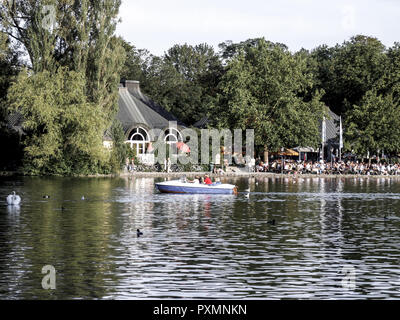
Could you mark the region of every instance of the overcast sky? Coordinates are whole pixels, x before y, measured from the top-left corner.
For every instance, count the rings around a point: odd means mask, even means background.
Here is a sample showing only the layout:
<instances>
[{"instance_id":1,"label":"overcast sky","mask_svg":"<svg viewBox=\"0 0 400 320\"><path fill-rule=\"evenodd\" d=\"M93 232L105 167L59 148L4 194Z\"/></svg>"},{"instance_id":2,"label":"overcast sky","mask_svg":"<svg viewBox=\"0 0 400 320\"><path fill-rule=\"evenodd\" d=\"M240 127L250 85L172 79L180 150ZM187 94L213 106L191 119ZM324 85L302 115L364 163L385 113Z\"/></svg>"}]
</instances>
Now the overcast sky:
<instances>
[{"instance_id":1,"label":"overcast sky","mask_svg":"<svg viewBox=\"0 0 400 320\"><path fill-rule=\"evenodd\" d=\"M264 37L269 41L285 43L293 52L302 48L311 49L322 44L334 45L349 39L352 35L361 34L377 37L387 46L392 46L394 42L400 42L400 0L265 0L127 0L122 0L120 15L122 20L116 32L138 48L144 48L156 55L161 55L175 44L191 44L208 43L218 49L218 44L227 40L238 42L257 37Z\"/></svg>"}]
</instances>

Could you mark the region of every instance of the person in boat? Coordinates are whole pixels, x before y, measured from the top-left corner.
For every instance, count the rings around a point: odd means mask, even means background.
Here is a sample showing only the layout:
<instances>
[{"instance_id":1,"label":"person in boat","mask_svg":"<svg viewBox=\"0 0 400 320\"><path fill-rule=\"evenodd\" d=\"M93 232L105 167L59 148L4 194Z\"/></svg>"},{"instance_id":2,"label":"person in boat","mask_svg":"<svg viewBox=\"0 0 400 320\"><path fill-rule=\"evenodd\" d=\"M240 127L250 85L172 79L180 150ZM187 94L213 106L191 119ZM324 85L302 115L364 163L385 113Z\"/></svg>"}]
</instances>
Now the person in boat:
<instances>
[{"instance_id":1,"label":"person in boat","mask_svg":"<svg viewBox=\"0 0 400 320\"><path fill-rule=\"evenodd\" d=\"M197 175L193 181L194 184L200 184L200 177L198 176Z\"/></svg>"},{"instance_id":2,"label":"person in boat","mask_svg":"<svg viewBox=\"0 0 400 320\"><path fill-rule=\"evenodd\" d=\"M195 179L192 181L188 180L190 181L188 181L189 183L200 184L200 177L199 176L195 176Z\"/></svg>"},{"instance_id":3,"label":"person in boat","mask_svg":"<svg viewBox=\"0 0 400 320\"><path fill-rule=\"evenodd\" d=\"M206 185L211 185L212 183L212 181L208 175L205 175L204 182Z\"/></svg>"}]
</instances>

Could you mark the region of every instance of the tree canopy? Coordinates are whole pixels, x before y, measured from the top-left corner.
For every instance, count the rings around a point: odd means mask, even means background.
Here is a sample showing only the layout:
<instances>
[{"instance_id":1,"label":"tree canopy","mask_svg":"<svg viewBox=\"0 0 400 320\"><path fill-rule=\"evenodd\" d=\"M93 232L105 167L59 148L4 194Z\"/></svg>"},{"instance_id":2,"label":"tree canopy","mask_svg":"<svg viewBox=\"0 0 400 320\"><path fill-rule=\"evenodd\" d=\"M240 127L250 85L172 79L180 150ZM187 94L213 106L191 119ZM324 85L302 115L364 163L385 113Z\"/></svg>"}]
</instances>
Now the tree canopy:
<instances>
[{"instance_id":1,"label":"tree canopy","mask_svg":"<svg viewBox=\"0 0 400 320\"><path fill-rule=\"evenodd\" d=\"M118 86L125 55L122 39L115 36L120 0L109 0L95 1L91 0L35 1L28 0L10 1L6 0L0 3L0 24L3 33L23 48L28 59L26 66L30 71L20 76L8 93L12 107L8 112L20 112L24 118L24 126L27 130L25 145L25 163L32 162L40 170L47 166L58 170L52 161L60 162L60 155L66 158L71 173L81 173L82 163L87 163L93 173L101 169L99 165L95 170L94 163L99 163L99 145L107 128L112 124L118 109ZM63 153L67 135L69 139L78 139L72 144L68 144L71 152ZM64 125L77 132L69 136L64 130ZM73 124L68 116L72 114L77 122ZM60 106L68 110L67 114L60 110ZM87 131L81 132L83 124ZM56 97L56 92L65 97ZM33 108L30 113L26 106ZM47 150L41 149L46 144ZM74 155L73 159L67 155ZM78 136L84 134L88 136Z\"/></svg>"},{"instance_id":2,"label":"tree canopy","mask_svg":"<svg viewBox=\"0 0 400 320\"><path fill-rule=\"evenodd\" d=\"M129 44L124 44L127 51L127 57L123 74L123 78L133 80L140 80L143 91L169 111L175 115L182 121L188 125L192 125L203 117L209 115L211 106L214 104L217 93L217 88L223 69L219 55L216 53L212 47L206 44L202 44L195 46L185 45L176 45L169 49L163 56L159 57L151 55L145 50L139 50Z\"/></svg>"},{"instance_id":3,"label":"tree canopy","mask_svg":"<svg viewBox=\"0 0 400 320\"><path fill-rule=\"evenodd\" d=\"M353 104L358 104L366 93L383 80L388 64L388 59L384 45L378 39L365 36L359 35L353 37L348 41L334 47L320 46L311 52L311 57L314 61L314 71L317 87L324 90L325 94L323 100L334 112L341 114L348 110Z\"/></svg>"},{"instance_id":4,"label":"tree canopy","mask_svg":"<svg viewBox=\"0 0 400 320\"><path fill-rule=\"evenodd\" d=\"M325 112L324 106L320 101L321 96L317 91L313 91L313 78L311 73L306 70L306 60L298 56L292 55L284 46L266 41L261 39L239 48L239 52L231 56L228 61L226 74L222 78L220 85L219 106L216 116L217 122L230 128L255 129L256 144L264 146L269 150L275 151L284 146L292 147L317 145L319 140L318 125Z\"/></svg>"},{"instance_id":5,"label":"tree canopy","mask_svg":"<svg viewBox=\"0 0 400 320\"><path fill-rule=\"evenodd\" d=\"M26 172L36 174L62 174L98 172L100 167L105 165L107 159L102 146L102 135L107 126L106 118L100 105L88 101L84 91L84 85L85 79L84 75L61 67L56 73L44 71L31 75L27 72L21 72L17 80L12 86L9 91L8 97L11 108L22 115L24 120L23 125L26 135L23 141L25 153L24 161Z\"/></svg>"},{"instance_id":6,"label":"tree canopy","mask_svg":"<svg viewBox=\"0 0 400 320\"><path fill-rule=\"evenodd\" d=\"M318 147L320 143L320 123L329 108L344 119L345 149L365 155L383 150L394 155L400 152L397 136L400 125L399 106L400 78L400 43L387 48L376 38L359 34L333 47L322 45L310 51L304 49L291 53L285 44L269 42L263 38L248 39L237 43L226 41L220 44L218 51L206 43L196 45L176 44L160 56L152 55L147 49L140 49L115 35L121 0L2 0L0 7L0 139L18 146L13 154L14 160L23 160L27 172L71 174L104 172L117 169L124 161L126 154L121 126L115 121L118 104L118 83L123 79L140 80L143 92L189 126L205 117L209 119L208 125L228 129L254 129L257 146L273 151L283 147L310 146ZM7 121L12 114L22 114L24 135L12 131ZM106 132L111 133L115 146L112 152L106 151L101 142ZM19 146L23 148L23 155L18 150Z\"/></svg>"}]
</instances>

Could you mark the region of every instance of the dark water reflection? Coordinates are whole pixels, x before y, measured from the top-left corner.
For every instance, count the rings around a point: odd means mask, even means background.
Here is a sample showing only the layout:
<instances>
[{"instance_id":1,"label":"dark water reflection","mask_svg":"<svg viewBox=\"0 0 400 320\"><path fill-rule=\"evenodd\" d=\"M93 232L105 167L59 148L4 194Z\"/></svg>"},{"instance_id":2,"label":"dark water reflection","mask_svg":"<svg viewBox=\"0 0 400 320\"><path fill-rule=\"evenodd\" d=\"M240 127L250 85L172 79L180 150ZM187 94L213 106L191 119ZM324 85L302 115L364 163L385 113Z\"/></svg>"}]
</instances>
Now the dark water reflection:
<instances>
[{"instance_id":1,"label":"dark water reflection","mask_svg":"<svg viewBox=\"0 0 400 320\"><path fill-rule=\"evenodd\" d=\"M3 178L0 182L0 197L4 200L0 207L0 299L70 299L213 298L304 298L333 299L400 298L400 273L399 269L400 249L400 181L392 179L359 178L333 179L307 178L277 178L227 179L243 190L250 185L252 192L248 200L245 196L179 195L162 195L155 191L153 178L123 179L22 178L14 180ZM41 286L43 265L53 265L57 271L56 290L45 291ZM346 266L354 267L356 272L356 286L353 291L342 287L342 269ZM6 207L5 197L14 190L22 196L23 202L19 208ZM136 238L137 227L144 232L144 237ZM277 222L274 226L267 222L273 219ZM43 199L44 194L49 194L51 199Z\"/></svg>"}]
</instances>

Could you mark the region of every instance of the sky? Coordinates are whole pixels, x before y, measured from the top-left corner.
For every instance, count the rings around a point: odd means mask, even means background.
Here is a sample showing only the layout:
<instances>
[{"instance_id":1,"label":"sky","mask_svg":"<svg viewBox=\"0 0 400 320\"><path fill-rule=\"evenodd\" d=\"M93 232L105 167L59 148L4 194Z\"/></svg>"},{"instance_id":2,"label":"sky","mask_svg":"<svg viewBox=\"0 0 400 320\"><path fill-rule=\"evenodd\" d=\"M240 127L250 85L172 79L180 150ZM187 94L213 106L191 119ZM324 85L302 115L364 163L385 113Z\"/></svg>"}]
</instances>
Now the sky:
<instances>
[{"instance_id":1,"label":"sky","mask_svg":"<svg viewBox=\"0 0 400 320\"><path fill-rule=\"evenodd\" d=\"M376 37L388 47L392 46L396 42L400 42L400 0L266 0L122 0L120 11L120 17L122 21L117 28L117 33L137 48L149 50L152 54L161 55L175 44L186 44L195 45L201 43L207 43L213 46L217 51L219 43L229 40L236 42L244 41L250 38L263 37L267 40L286 44L292 52L297 51L302 48L311 49L323 44L331 46L349 40L351 36L359 34Z\"/></svg>"}]
</instances>

